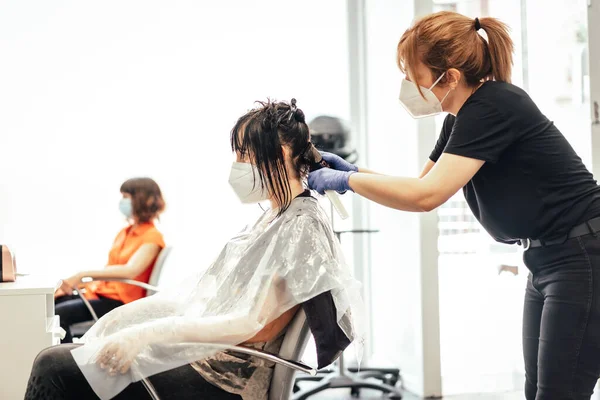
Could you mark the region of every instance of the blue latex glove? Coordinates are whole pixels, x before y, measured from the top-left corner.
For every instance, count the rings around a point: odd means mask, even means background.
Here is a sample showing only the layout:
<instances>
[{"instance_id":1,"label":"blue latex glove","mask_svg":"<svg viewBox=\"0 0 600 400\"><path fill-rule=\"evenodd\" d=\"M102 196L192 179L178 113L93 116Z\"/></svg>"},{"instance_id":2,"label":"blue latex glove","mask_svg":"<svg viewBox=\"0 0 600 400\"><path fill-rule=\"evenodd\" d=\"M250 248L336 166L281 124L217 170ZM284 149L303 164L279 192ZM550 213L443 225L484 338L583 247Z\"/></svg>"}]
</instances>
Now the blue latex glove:
<instances>
[{"instance_id":1,"label":"blue latex glove","mask_svg":"<svg viewBox=\"0 0 600 400\"><path fill-rule=\"evenodd\" d=\"M323 158L329 165L332 169L340 171L349 171L358 172L358 167L346 161L342 158L334 154L327 152L320 152Z\"/></svg>"},{"instance_id":2,"label":"blue latex glove","mask_svg":"<svg viewBox=\"0 0 600 400\"><path fill-rule=\"evenodd\" d=\"M308 177L308 184L310 189L315 190L322 195L324 195L326 190L334 190L339 193L342 194L348 190L352 190L349 185L349 176L356 171L340 171L329 168L324 168L311 172Z\"/></svg>"}]
</instances>

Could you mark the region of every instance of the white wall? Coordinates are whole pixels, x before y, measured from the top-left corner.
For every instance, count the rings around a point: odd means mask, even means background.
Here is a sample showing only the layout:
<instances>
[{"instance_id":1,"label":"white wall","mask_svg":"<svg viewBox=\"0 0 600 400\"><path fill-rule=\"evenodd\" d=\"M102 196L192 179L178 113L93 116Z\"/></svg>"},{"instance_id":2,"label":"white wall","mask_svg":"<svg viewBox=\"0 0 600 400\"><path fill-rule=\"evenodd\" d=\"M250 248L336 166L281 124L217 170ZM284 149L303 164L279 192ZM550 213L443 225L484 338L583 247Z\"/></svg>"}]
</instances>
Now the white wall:
<instances>
[{"instance_id":1,"label":"white wall","mask_svg":"<svg viewBox=\"0 0 600 400\"><path fill-rule=\"evenodd\" d=\"M0 160L0 242L16 245L21 269L30 272L44 271L62 276L80 269L103 267L110 244L123 222L116 209L122 180L137 175L149 175L160 183L169 206L161 222L168 241L186 254L180 265L187 270L206 266L226 239L241 227L243 210L227 185L230 162L229 132L238 117L253 105L253 101L270 97L288 100L294 96L309 118L321 113L348 116L347 40L345 2L310 0L301 2L269 0L257 2L226 0L217 2L183 1L110 1L98 3L75 1L4 1L0 18L0 147L4 152Z\"/></svg>"}]
</instances>

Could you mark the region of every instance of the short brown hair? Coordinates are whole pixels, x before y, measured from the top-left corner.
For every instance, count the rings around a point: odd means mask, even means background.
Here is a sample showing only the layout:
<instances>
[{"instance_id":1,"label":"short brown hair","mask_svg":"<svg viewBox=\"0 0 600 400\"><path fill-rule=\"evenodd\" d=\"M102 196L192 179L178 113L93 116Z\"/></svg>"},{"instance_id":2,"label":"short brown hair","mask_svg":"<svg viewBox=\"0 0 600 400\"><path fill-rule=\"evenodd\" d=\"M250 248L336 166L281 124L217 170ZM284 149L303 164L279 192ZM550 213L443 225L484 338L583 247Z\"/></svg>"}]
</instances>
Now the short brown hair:
<instances>
[{"instance_id":1,"label":"short brown hair","mask_svg":"<svg viewBox=\"0 0 600 400\"><path fill-rule=\"evenodd\" d=\"M132 214L137 218L139 223L146 223L158 218L160 214L164 211L166 205L159 186L153 179L143 177L141 178L133 178L126 181L121 185L120 192L130 194L132 198Z\"/></svg>"},{"instance_id":2,"label":"short brown hair","mask_svg":"<svg viewBox=\"0 0 600 400\"><path fill-rule=\"evenodd\" d=\"M418 85L417 78L409 74L417 65L419 61L431 70L434 79L438 78L445 72L452 68L458 69L462 73L467 84L472 87L485 80L493 80L511 83L513 44L507 25L494 18L483 18L476 20L454 12L445 11L428 15L418 20L402 35L397 48L397 58L398 66L404 74L409 75L412 81ZM485 31L488 37L487 41L476 31L479 27Z\"/></svg>"}]
</instances>

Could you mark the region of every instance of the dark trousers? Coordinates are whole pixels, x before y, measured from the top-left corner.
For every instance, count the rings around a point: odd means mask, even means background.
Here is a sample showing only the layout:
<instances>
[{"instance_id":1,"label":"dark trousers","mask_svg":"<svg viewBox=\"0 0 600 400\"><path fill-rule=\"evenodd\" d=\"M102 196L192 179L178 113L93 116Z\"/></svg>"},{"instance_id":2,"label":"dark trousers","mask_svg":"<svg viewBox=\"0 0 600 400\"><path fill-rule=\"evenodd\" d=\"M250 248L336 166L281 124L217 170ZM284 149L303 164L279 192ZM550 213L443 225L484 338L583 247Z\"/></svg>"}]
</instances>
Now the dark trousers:
<instances>
[{"instance_id":1,"label":"dark trousers","mask_svg":"<svg viewBox=\"0 0 600 400\"><path fill-rule=\"evenodd\" d=\"M26 391L25 400L93 400L98 398L90 387L70 353L78 345L66 344L49 348L42 351L35 360ZM240 396L225 391L207 382L190 365L187 365L162 373L153 376L148 379L163 400L195 400L208 399L231 400L241 400ZM141 382L137 382L130 385L113 399L118 400L124 400L128 399L143 400L151 398Z\"/></svg>"},{"instance_id":2,"label":"dark trousers","mask_svg":"<svg viewBox=\"0 0 600 400\"><path fill-rule=\"evenodd\" d=\"M60 316L60 326L66 331L66 335L61 343L72 343L72 335L70 330L70 326L77 323L93 320L93 317L84 303L79 296L73 295L62 296L55 299L55 314ZM107 313L123 304L122 301L101 297L97 300L89 300L92 307L99 318Z\"/></svg>"},{"instance_id":3,"label":"dark trousers","mask_svg":"<svg viewBox=\"0 0 600 400\"><path fill-rule=\"evenodd\" d=\"M524 261L531 273L528 280L525 298L523 325L523 347L526 373L525 396L527 400L570 399L574 400L589 399L600 374L600 237L589 235L571 239L560 245L531 248L524 253Z\"/></svg>"}]
</instances>

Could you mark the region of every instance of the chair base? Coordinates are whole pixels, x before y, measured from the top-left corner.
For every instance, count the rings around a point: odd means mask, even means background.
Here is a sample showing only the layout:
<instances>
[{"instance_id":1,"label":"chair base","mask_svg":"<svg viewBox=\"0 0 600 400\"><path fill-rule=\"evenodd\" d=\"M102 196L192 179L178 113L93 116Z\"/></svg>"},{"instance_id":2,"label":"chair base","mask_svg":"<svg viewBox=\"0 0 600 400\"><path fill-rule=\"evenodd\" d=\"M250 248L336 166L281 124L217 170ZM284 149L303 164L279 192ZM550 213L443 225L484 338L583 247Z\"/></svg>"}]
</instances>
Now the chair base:
<instances>
[{"instance_id":1,"label":"chair base","mask_svg":"<svg viewBox=\"0 0 600 400\"><path fill-rule=\"evenodd\" d=\"M383 368L366 368L363 370L358 371L358 369L354 368L350 368L347 370L359 379L377 379L381 381L385 384L393 387L397 384L400 379L400 373L399 369Z\"/></svg>"},{"instance_id":2,"label":"chair base","mask_svg":"<svg viewBox=\"0 0 600 400\"><path fill-rule=\"evenodd\" d=\"M368 367L364 368L350 367L347 370L348 374L362 380L369 379L378 379L383 383L390 386L395 386L400 380L400 370L397 368L388 368ZM318 370L316 376L304 375L300 375L296 377L294 385L294 393L300 391L298 384L300 382L318 382L332 374L337 373L337 376L340 376L339 367L335 366L336 367Z\"/></svg>"},{"instance_id":3,"label":"chair base","mask_svg":"<svg viewBox=\"0 0 600 400\"><path fill-rule=\"evenodd\" d=\"M305 400L317 393L330 389L346 388L351 389L352 396L358 397L360 393L360 389L368 389L380 391L385 394L391 399L402 399L402 395L400 390L394 386L384 383L379 383L367 380L369 378L381 378L383 374L375 372L373 367L372 371L365 371L361 373L349 375L341 375L335 372L329 374L329 376L319 377L299 377L299 381L314 381L318 379L320 383L313 387L295 392L292 396L292 400Z\"/></svg>"}]
</instances>

